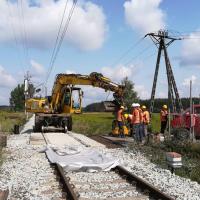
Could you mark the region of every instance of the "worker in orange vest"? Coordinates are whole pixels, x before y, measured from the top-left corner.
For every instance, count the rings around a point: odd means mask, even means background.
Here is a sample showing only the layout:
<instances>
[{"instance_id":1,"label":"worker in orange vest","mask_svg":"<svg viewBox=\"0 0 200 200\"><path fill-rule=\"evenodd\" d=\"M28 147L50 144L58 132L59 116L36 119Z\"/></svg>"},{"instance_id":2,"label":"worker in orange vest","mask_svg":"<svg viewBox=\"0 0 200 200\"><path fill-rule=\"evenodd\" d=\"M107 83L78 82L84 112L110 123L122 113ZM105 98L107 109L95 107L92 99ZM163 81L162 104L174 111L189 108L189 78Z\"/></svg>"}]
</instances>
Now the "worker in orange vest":
<instances>
[{"instance_id":1,"label":"worker in orange vest","mask_svg":"<svg viewBox=\"0 0 200 200\"><path fill-rule=\"evenodd\" d=\"M143 130L143 136L146 137L148 133L147 130L147 128L150 122L150 115L145 105L144 104L141 108L142 110L143 120L143 124L142 122L143 128L142 126Z\"/></svg>"},{"instance_id":2,"label":"worker in orange vest","mask_svg":"<svg viewBox=\"0 0 200 200\"><path fill-rule=\"evenodd\" d=\"M119 129L119 136L123 138L125 137L123 126L124 126L124 117L123 113L124 109L124 106L120 106L119 110L117 112L117 121Z\"/></svg>"},{"instance_id":3,"label":"worker in orange vest","mask_svg":"<svg viewBox=\"0 0 200 200\"><path fill-rule=\"evenodd\" d=\"M143 142L143 137L144 139L142 131L142 110L140 108L140 104L137 103L133 103L132 106L133 109L132 114L132 127L135 132L135 138L137 142Z\"/></svg>"},{"instance_id":4,"label":"worker in orange vest","mask_svg":"<svg viewBox=\"0 0 200 200\"><path fill-rule=\"evenodd\" d=\"M168 116L167 105L163 105L161 110L160 113L161 128L160 132L163 133L164 133L165 130L167 125L168 120Z\"/></svg>"}]
</instances>

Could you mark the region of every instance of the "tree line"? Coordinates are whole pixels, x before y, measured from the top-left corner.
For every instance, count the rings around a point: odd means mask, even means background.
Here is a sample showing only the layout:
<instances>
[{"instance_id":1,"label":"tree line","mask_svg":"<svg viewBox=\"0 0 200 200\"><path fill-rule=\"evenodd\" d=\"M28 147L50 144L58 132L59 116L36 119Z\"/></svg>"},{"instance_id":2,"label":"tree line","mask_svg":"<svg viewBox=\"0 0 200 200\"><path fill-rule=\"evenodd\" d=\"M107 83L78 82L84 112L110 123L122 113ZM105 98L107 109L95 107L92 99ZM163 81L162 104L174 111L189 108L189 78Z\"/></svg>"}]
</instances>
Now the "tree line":
<instances>
[{"instance_id":1,"label":"tree line","mask_svg":"<svg viewBox=\"0 0 200 200\"><path fill-rule=\"evenodd\" d=\"M92 103L86 106L84 109L85 112L103 112L105 111L103 107L103 102L94 102L96 103ZM155 99L154 106L154 113L159 113L163 105L168 105L168 99L166 98L157 98L159 99ZM136 101L132 100L131 102L137 102L141 104L139 105L143 105L147 106L148 110L150 107L150 99L143 100L141 99L137 99ZM190 107L190 98L181 98L181 101L183 105L183 109ZM200 98L195 97L192 99L194 104L200 104ZM130 107L126 110L130 111L131 110Z\"/></svg>"},{"instance_id":2,"label":"tree line","mask_svg":"<svg viewBox=\"0 0 200 200\"><path fill-rule=\"evenodd\" d=\"M124 95L124 102L127 107L128 112L129 111L131 110L131 106L133 102L137 102L141 104L142 105L146 105L149 110L150 104L150 99L143 100L139 97L137 92L136 92L134 87L134 83L126 77L121 81L121 84L125 86ZM24 84L19 84L11 91L10 96L10 106L12 110L17 111L23 111L24 109L25 98L24 91ZM82 109L86 112L100 112L104 111L103 104L103 102L97 102L86 106L86 107ZM154 112L156 113L160 112L161 107L165 104L168 105L168 99L166 98L157 98L159 99L155 99L154 106ZM190 105L190 99L188 98L181 98L181 101L184 109L188 108ZM34 97L33 96L35 92L35 89L33 84L29 84L28 94L29 94L28 98ZM194 104L200 104L200 98L195 97L193 100Z\"/></svg>"},{"instance_id":3,"label":"tree line","mask_svg":"<svg viewBox=\"0 0 200 200\"><path fill-rule=\"evenodd\" d=\"M140 99L140 98L135 90L134 85L135 84L131 81L130 81L127 77L123 79L121 83L123 85L125 85L124 96L124 102L127 107L127 111L130 112L132 103L135 102L140 103L141 105L145 105L149 110L151 101L150 99L144 99L146 100ZM84 109L85 112L93 112L104 111L103 108L103 102L96 102L86 106ZM152 110L156 113L159 113L163 105L168 105L168 99L166 98L156 98L154 102L154 110ZM190 98L181 98L181 101L184 109L188 108L190 105ZM192 97L194 98L192 99L194 104L200 104L200 98L196 97Z\"/></svg>"}]
</instances>

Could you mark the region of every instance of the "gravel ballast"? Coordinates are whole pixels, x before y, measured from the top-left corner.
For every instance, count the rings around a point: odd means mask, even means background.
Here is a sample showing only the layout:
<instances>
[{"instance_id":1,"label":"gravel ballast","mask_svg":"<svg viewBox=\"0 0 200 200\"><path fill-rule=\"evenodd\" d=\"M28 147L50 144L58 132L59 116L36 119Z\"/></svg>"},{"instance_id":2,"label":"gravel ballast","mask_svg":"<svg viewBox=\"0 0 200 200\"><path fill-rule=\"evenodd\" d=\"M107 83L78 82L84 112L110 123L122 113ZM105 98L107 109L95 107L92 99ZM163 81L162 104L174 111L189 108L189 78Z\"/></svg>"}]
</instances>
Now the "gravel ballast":
<instances>
[{"instance_id":1,"label":"gravel ballast","mask_svg":"<svg viewBox=\"0 0 200 200\"><path fill-rule=\"evenodd\" d=\"M8 142L8 147L4 150L8 153L6 153L6 160L0 168L0 189L4 190L9 188L9 198L7 199L14 200L50 200L48 199L57 200L62 200L62 194L60 189L59 184L55 177L53 169L51 169L50 165L44 153L39 153L39 150L41 147L29 145L29 134L24 134L22 135L10 136Z\"/></svg>"}]
</instances>

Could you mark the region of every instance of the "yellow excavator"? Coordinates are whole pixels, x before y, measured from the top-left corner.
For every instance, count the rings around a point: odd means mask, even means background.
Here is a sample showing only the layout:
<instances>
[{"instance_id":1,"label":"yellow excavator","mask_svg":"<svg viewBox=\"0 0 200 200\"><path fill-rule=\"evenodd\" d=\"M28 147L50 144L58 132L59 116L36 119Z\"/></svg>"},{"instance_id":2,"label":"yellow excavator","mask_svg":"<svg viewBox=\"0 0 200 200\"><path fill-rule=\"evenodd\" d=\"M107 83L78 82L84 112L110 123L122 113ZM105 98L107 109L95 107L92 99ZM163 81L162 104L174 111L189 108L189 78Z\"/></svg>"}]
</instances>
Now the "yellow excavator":
<instances>
[{"instance_id":1,"label":"yellow excavator","mask_svg":"<svg viewBox=\"0 0 200 200\"><path fill-rule=\"evenodd\" d=\"M112 91L113 93L114 101L110 104L106 104L109 105L108 111L112 111L121 105L123 105L123 96L124 86L112 82L109 78L105 77L101 74L93 71L90 75L72 74L57 74L53 87L52 91L52 95L50 97L40 98L32 98L26 100L26 111L28 112L35 113L35 119L34 132L41 132L48 128L53 127L58 129L62 129L66 134L67 130L72 131L72 113L82 113L82 102L83 92L80 88L75 86L81 85L85 85L92 86L104 89L106 91ZM76 97L76 102L74 101ZM112 107L112 109L109 108Z\"/></svg>"}]
</instances>

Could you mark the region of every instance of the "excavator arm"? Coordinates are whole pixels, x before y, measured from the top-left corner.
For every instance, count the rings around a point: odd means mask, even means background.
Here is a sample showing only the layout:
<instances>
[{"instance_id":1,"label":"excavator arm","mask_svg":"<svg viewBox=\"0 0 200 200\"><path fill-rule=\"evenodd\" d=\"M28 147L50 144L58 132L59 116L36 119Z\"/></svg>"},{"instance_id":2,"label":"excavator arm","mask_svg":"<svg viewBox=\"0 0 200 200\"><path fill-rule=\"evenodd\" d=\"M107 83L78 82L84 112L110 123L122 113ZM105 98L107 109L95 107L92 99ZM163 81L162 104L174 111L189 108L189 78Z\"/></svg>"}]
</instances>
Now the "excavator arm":
<instances>
[{"instance_id":1,"label":"excavator arm","mask_svg":"<svg viewBox=\"0 0 200 200\"><path fill-rule=\"evenodd\" d=\"M101 88L107 91L115 92L113 93L114 99L116 104L123 104L123 100L122 98L123 96L124 86L117 84L113 82L108 78L99 73L94 72L89 75L73 74L58 74L56 77L52 91L51 101L51 105L53 110L57 110L58 105L62 98L64 89L62 88L66 88L68 87L70 88L76 85L86 85Z\"/></svg>"}]
</instances>

